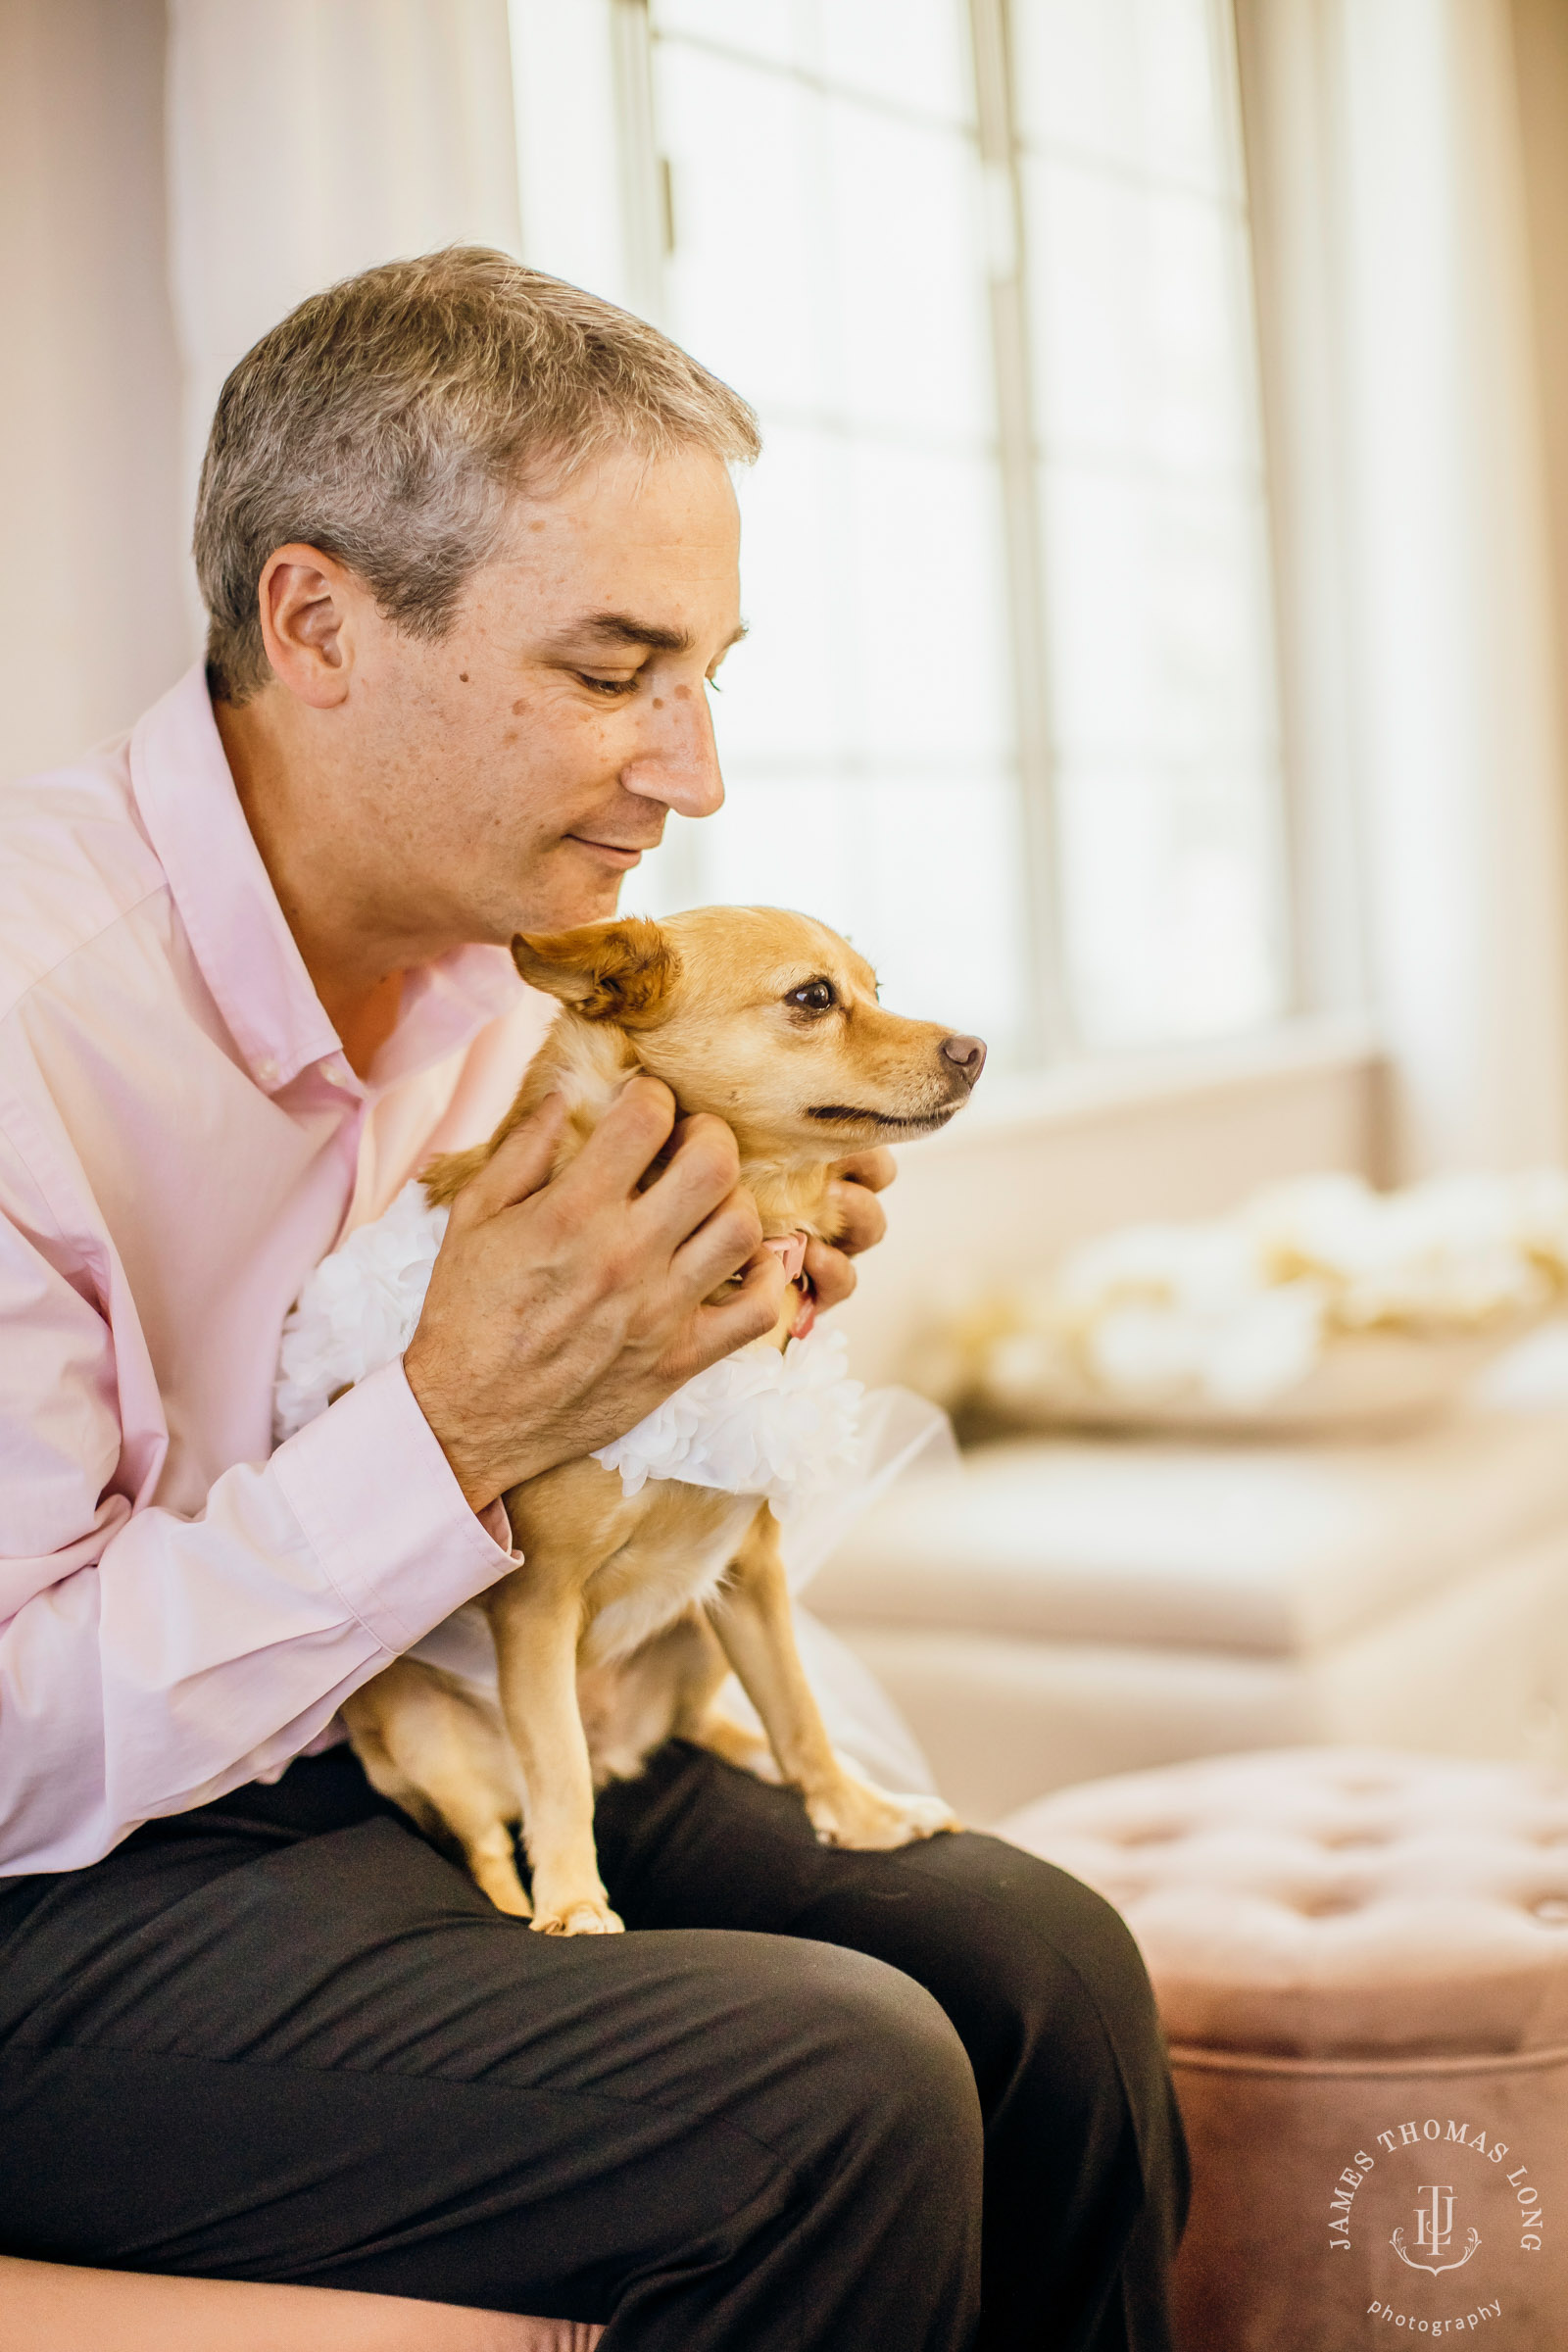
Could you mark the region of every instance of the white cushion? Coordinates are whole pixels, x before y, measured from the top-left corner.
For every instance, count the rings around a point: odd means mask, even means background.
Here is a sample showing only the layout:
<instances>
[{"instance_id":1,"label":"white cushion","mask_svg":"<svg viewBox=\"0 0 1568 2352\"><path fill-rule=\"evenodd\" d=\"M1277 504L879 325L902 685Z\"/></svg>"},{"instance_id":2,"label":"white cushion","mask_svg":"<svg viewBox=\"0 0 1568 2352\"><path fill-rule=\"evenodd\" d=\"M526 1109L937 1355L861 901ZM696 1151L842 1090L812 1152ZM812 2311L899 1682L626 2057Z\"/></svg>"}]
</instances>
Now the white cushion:
<instances>
[{"instance_id":1,"label":"white cushion","mask_svg":"<svg viewBox=\"0 0 1568 2352\"><path fill-rule=\"evenodd\" d=\"M1137 1643L1281 1658L1304 1658L1419 1603L1568 1519L1568 1408L1560 1403L1528 1411L1476 1405L1417 1434L1356 1445L1028 1440L975 1449L958 1469L908 1482L864 1519L812 1584L812 1609L860 1636L875 1629L919 1627L1077 1643Z\"/></svg>"},{"instance_id":2,"label":"white cushion","mask_svg":"<svg viewBox=\"0 0 1568 2352\"><path fill-rule=\"evenodd\" d=\"M1459 1755L1568 1763L1568 1523L1339 1643L1294 1658L1138 1642L1066 1642L915 1626L839 1624L838 1631L883 1685L918 1739L937 1785L965 1820L980 1827L1033 1796L1077 1781L1202 1755L1282 1742L1365 1740Z\"/></svg>"}]
</instances>

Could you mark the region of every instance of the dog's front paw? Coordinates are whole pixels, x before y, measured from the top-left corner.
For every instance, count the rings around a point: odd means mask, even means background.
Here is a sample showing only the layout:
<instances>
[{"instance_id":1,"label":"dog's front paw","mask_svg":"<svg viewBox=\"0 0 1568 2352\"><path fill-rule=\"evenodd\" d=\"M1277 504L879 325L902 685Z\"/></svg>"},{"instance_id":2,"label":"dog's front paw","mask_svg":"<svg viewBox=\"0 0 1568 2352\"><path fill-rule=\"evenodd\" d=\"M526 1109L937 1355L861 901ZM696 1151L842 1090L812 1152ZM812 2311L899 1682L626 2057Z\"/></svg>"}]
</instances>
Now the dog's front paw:
<instances>
[{"instance_id":1,"label":"dog's front paw","mask_svg":"<svg viewBox=\"0 0 1568 2352\"><path fill-rule=\"evenodd\" d=\"M538 1906L536 1886L536 1908L532 1923L533 1932L557 1936L612 1935L624 1933L623 1923L603 1897L588 1896L563 1900L550 1907Z\"/></svg>"},{"instance_id":2,"label":"dog's front paw","mask_svg":"<svg viewBox=\"0 0 1568 2352\"><path fill-rule=\"evenodd\" d=\"M950 1807L939 1797L916 1794L890 1794L847 1772L828 1788L806 1796L807 1811L820 1842L859 1849L889 1850L961 1826Z\"/></svg>"}]
</instances>

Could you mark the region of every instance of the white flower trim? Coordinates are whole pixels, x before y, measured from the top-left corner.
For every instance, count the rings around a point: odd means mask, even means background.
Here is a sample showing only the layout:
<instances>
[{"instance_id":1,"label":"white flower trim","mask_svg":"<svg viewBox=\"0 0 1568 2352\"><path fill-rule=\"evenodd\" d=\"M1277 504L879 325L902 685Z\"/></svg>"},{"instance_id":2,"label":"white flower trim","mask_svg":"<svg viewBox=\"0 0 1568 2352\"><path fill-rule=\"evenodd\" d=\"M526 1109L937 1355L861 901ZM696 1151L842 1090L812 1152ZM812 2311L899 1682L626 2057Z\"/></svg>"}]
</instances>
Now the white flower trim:
<instances>
[{"instance_id":1,"label":"white flower trim","mask_svg":"<svg viewBox=\"0 0 1568 2352\"><path fill-rule=\"evenodd\" d=\"M284 1323L274 1389L274 1444L282 1442L324 1412L334 1396L401 1356L418 1321L433 1265L448 1220L448 1210L427 1206L421 1186L411 1182L378 1220L361 1228L314 1269Z\"/></svg>"},{"instance_id":2,"label":"white flower trim","mask_svg":"<svg viewBox=\"0 0 1568 2352\"><path fill-rule=\"evenodd\" d=\"M699 1374L620 1439L595 1453L593 1459L620 1473L624 1495L635 1496L648 1480L667 1480L769 1499L779 1509L809 1502L858 1462L861 1384L847 1377L845 1335L818 1329L779 1350L766 1340L750 1345Z\"/></svg>"},{"instance_id":3,"label":"white flower trim","mask_svg":"<svg viewBox=\"0 0 1568 2352\"><path fill-rule=\"evenodd\" d=\"M782 1508L810 1503L858 1463L861 1385L847 1376L844 1335L817 1330L778 1350L766 1341L754 1344L699 1374L630 1431L592 1457L621 1476L623 1494L634 1497L649 1480L669 1480L766 1498ZM426 1206L421 1186L412 1182L377 1221L360 1229L312 1272L284 1324L274 1393L274 1440L279 1443L324 1412L334 1396L400 1356L416 1326L448 1211Z\"/></svg>"}]
</instances>

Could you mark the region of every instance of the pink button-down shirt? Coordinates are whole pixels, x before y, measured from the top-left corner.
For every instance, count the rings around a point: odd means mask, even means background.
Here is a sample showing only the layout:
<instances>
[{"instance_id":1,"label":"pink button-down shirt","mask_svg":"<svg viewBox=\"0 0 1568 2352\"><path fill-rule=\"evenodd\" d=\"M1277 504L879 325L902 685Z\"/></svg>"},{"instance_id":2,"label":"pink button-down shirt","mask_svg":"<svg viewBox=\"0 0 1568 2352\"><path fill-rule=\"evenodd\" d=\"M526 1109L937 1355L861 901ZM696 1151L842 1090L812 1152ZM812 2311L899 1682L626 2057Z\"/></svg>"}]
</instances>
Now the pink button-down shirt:
<instances>
[{"instance_id":1,"label":"pink button-down shirt","mask_svg":"<svg viewBox=\"0 0 1568 2352\"><path fill-rule=\"evenodd\" d=\"M508 1562L466 1503L397 1365L376 1374L272 1453L270 1402L281 1324L306 1273L350 1227L379 1213L430 1151L474 1142L498 1119L549 1017L499 949L472 946L408 978L397 1027L363 1084L351 1071L288 931L237 800L198 667L118 743L70 767L0 791L0 1874L70 1868L94 1861L136 1826L276 1772L328 1730L344 1696L499 1575Z\"/></svg>"}]
</instances>

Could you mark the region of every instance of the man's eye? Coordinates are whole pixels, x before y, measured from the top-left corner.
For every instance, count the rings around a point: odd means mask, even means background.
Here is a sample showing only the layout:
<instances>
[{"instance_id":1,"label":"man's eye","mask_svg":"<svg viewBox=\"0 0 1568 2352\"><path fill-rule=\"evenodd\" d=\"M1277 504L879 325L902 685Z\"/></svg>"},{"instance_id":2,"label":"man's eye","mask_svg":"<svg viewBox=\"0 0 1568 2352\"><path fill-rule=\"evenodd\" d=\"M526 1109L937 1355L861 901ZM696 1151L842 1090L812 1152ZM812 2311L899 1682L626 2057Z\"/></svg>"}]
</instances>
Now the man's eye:
<instances>
[{"instance_id":1,"label":"man's eye","mask_svg":"<svg viewBox=\"0 0 1568 2352\"><path fill-rule=\"evenodd\" d=\"M585 672L577 672L579 681L595 693L611 697L626 695L634 689L637 683L637 674L616 678L605 678Z\"/></svg>"},{"instance_id":2,"label":"man's eye","mask_svg":"<svg viewBox=\"0 0 1568 2352\"><path fill-rule=\"evenodd\" d=\"M814 1013L821 1013L833 1008L839 1002L836 990L827 979L817 978L791 992L786 1000L788 1004Z\"/></svg>"}]
</instances>

